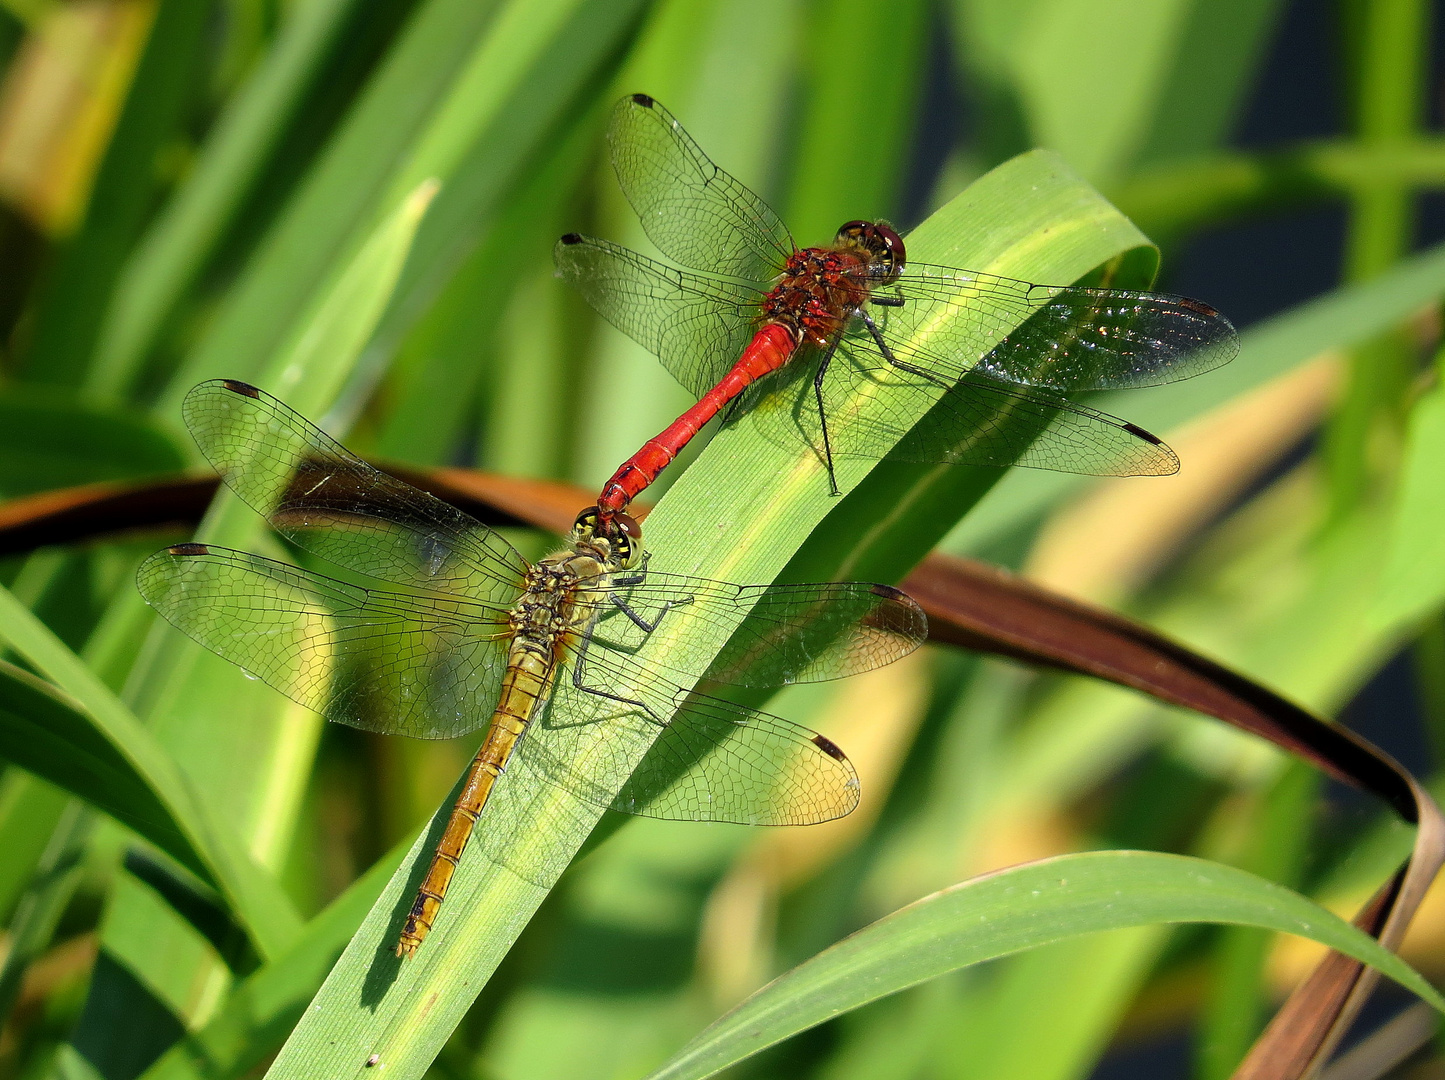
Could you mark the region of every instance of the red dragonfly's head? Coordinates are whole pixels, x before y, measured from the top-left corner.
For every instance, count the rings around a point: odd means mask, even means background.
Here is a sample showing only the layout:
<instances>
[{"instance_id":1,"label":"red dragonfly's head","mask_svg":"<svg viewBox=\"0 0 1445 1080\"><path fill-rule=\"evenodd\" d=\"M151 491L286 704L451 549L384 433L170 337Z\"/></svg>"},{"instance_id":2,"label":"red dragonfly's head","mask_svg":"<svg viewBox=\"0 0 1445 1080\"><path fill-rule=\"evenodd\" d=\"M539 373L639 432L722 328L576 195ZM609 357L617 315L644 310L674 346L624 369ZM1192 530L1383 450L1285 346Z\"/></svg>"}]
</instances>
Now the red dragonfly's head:
<instances>
[{"instance_id":1,"label":"red dragonfly's head","mask_svg":"<svg viewBox=\"0 0 1445 1080\"><path fill-rule=\"evenodd\" d=\"M838 248L856 253L868 262L870 283L886 285L898 280L906 261L906 250L903 240L895 230L885 222L872 222L861 220L852 220L840 227L835 238L835 244Z\"/></svg>"}]
</instances>

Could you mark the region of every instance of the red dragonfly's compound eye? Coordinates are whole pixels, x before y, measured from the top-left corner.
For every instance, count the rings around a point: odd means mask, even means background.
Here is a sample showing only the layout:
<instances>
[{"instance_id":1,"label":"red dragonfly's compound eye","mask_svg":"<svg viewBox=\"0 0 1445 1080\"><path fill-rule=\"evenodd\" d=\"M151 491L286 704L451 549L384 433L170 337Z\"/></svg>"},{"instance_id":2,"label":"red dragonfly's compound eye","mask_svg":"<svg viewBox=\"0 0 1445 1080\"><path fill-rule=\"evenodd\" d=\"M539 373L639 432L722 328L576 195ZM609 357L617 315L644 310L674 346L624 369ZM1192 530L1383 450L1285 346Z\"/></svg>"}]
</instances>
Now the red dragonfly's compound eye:
<instances>
[{"instance_id":1,"label":"red dragonfly's compound eye","mask_svg":"<svg viewBox=\"0 0 1445 1080\"><path fill-rule=\"evenodd\" d=\"M846 223L838 229L835 241L839 245L863 250L870 258L870 280L876 283L889 284L897 280L905 263L906 251L901 237L886 223L855 220Z\"/></svg>"},{"instance_id":2,"label":"red dragonfly's compound eye","mask_svg":"<svg viewBox=\"0 0 1445 1080\"><path fill-rule=\"evenodd\" d=\"M873 225L877 236L890 254L893 262L900 270L906 262L906 250L903 240L895 230L885 223L880 222Z\"/></svg>"}]
</instances>

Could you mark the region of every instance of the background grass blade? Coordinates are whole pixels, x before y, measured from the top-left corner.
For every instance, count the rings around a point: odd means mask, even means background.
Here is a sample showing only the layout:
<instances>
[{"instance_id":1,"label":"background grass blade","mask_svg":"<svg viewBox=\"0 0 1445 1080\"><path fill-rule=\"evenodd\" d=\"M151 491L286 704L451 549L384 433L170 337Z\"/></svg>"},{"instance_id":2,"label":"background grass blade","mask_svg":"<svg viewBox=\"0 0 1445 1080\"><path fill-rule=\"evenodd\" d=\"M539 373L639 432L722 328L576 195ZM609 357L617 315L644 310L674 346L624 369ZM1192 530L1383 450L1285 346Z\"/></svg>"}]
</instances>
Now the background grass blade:
<instances>
[{"instance_id":1,"label":"background grass blade","mask_svg":"<svg viewBox=\"0 0 1445 1080\"><path fill-rule=\"evenodd\" d=\"M923 899L850 937L769 985L708 1030L648 1080L695 1080L712 1074L784 1038L876 998L968 965L1083 934L1162 922L1215 922L1256 926L1311 938L1372 965L1445 1013L1445 1000L1420 976L1366 934L1295 893L1234 868L1185 857L1143 852L1117 851L1064 856L974 879Z\"/></svg>"},{"instance_id":2,"label":"background grass blade","mask_svg":"<svg viewBox=\"0 0 1445 1080\"><path fill-rule=\"evenodd\" d=\"M207 14L206 6L182 0L160 0L156 5L149 35L107 153L100 166L81 228L67 243L51 278L36 330L36 340L29 359L36 380L74 386L84 380L109 295L157 193L156 161L187 120L191 82L199 77L198 62Z\"/></svg>"},{"instance_id":3,"label":"background grass blade","mask_svg":"<svg viewBox=\"0 0 1445 1080\"><path fill-rule=\"evenodd\" d=\"M1441 484L1438 463L1445 451L1445 392L1438 383L1420 397L1410 414L1401 486L1394 511L1385 571L1370 622L1383 631L1410 626L1438 608L1445 597L1445 569L1437 556L1440 531Z\"/></svg>"},{"instance_id":4,"label":"background grass blade","mask_svg":"<svg viewBox=\"0 0 1445 1080\"><path fill-rule=\"evenodd\" d=\"M118 596L107 618L126 624L132 611L149 631L130 669L126 696L148 720L197 791L202 812L228 822L228 829L266 870L261 875L274 893L281 889L272 874L291 841L323 723L152 618L132 586ZM169 1014L196 1019L212 1006L195 988L231 978L225 960L145 883L124 872L108 912L103 977L92 984L92 1010L75 1032L76 1049L105 1075L117 1078L147 1065L178 1037ZM393 206L354 254L330 270L280 351L269 359L261 378L314 412L328 407L353 370L391 294L420 221L436 191L435 183L423 183ZM264 532L264 523L238 500L225 498L215 503L201 531L209 540L245 547ZM154 994L156 1023L126 1028L111 1004L140 994ZM263 960L279 953L280 944L258 950Z\"/></svg>"},{"instance_id":5,"label":"background grass blade","mask_svg":"<svg viewBox=\"0 0 1445 1080\"><path fill-rule=\"evenodd\" d=\"M177 472L186 462L165 431L136 410L79 405L66 394L22 385L0 394L0 492L9 497L76 484Z\"/></svg>"},{"instance_id":6,"label":"background grass blade","mask_svg":"<svg viewBox=\"0 0 1445 1080\"><path fill-rule=\"evenodd\" d=\"M10 645L74 698L83 711L90 745L103 744L111 759L106 768L115 789L128 788L114 804L101 807L128 817L167 839L162 849L181 852L178 856L213 880L227 899L263 957L282 949L300 928L297 915L269 875L256 866L237 842L238 838L194 797L171 761L129 711L79 660L50 635L47 629L6 592L0 590L0 630ZM28 700L15 708L16 716L37 724L35 713L44 702L39 686L24 686L15 672L8 687L16 694L28 692ZM76 710L52 703L49 717L75 728ZM61 777L41 773L53 781Z\"/></svg>"},{"instance_id":7,"label":"background grass blade","mask_svg":"<svg viewBox=\"0 0 1445 1080\"><path fill-rule=\"evenodd\" d=\"M260 67L238 93L210 136L190 179L135 248L106 311L104 324L99 328L96 355L87 372L86 390L97 397L113 398L129 392L167 317L214 257L215 249L272 157L323 64L327 51L362 5L353 0L324 0L301 6L287 23Z\"/></svg>"},{"instance_id":8,"label":"background grass blade","mask_svg":"<svg viewBox=\"0 0 1445 1080\"><path fill-rule=\"evenodd\" d=\"M226 1007L202 1029L190 1035L143 1073L144 1080L217 1080L221 1077L240 1076L255 1068L281 1043L300 1016L346 942L355 931L405 851L401 847L382 859L323 911L315 916L284 953L249 975L231 994Z\"/></svg>"},{"instance_id":9,"label":"background grass blade","mask_svg":"<svg viewBox=\"0 0 1445 1080\"><path fill-rule=\"evenodd\" d=\"M168 804L130 760L130 755L120 752L113 741L77 705L34 676L7 663L0 667L0 697L3 701L3 737L7 759L61 789L87 799L197 873L208 876L207 859L196 851Z\"/></svg>"}]
</instances>

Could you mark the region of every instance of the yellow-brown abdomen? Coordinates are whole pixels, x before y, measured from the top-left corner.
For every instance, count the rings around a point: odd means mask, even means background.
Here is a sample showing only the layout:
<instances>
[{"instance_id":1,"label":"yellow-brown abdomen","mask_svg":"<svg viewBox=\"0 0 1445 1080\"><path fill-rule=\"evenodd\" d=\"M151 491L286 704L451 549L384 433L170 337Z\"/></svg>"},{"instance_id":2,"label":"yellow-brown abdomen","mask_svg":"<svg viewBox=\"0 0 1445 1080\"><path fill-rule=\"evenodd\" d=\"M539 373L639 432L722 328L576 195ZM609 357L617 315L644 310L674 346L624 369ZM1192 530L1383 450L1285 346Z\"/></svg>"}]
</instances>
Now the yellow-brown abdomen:
<instances>
[{"instance_id":1,"label":"yellow-brown abdomen","mask_svg":"<svg viewBox=\"0 0 1445 1080\"><path fill-rule=\"evenodd\" d=\"M413 954L430 931L464 849L489 798L496 780L500 777L540 703L545 700L555 669L555 657L550 652L543 654L528 643L519 641L513 645L499 700L484 741L470 765L463 786L404 925L395 953L402 958Z\"/></svg>"}]
</instances>

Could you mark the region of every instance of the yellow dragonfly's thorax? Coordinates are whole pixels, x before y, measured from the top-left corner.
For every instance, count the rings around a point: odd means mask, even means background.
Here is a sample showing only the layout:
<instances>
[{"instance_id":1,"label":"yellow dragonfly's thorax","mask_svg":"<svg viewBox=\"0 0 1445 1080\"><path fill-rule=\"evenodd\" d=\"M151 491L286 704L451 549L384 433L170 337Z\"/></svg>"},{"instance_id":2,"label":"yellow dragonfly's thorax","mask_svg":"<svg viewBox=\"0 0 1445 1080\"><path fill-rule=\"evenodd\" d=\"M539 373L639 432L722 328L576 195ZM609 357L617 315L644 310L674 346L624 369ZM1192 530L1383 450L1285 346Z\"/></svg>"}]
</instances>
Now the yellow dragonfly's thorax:
<instances>
[{"instance_id":1,"label":"yellow dragonfly's thorax","mask_svg":"<svg viewBox=\"0 0 1445 1080\"><path fill-rule=\"evenodd\" d=\"M515 644L536 651L556 653L569 637L583 632L598 613L609 577L605 563L596 557L568 549L548 557L529 568L523 582L523 593L509 614L509 622L515 636Z\"/></svg>"}]
</instances>

